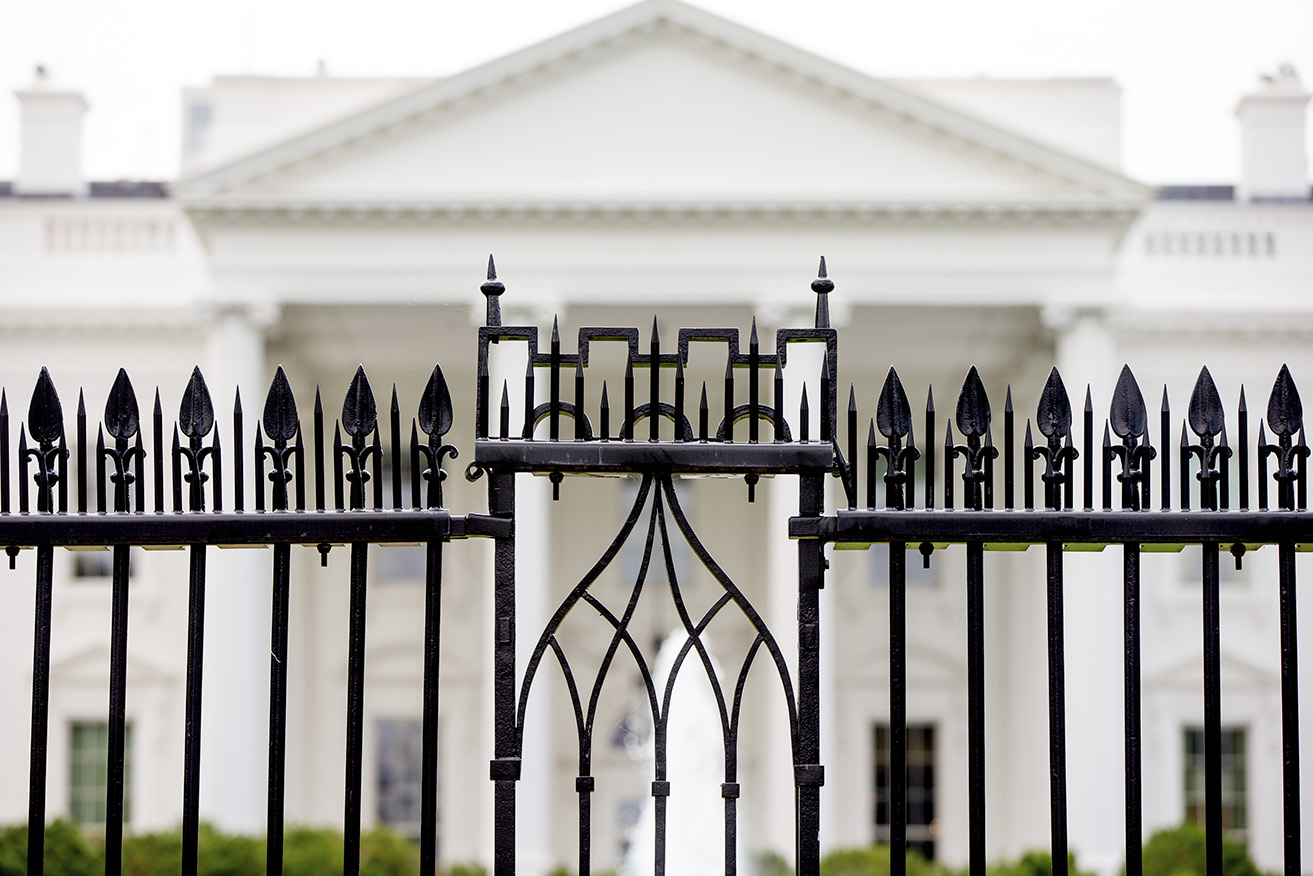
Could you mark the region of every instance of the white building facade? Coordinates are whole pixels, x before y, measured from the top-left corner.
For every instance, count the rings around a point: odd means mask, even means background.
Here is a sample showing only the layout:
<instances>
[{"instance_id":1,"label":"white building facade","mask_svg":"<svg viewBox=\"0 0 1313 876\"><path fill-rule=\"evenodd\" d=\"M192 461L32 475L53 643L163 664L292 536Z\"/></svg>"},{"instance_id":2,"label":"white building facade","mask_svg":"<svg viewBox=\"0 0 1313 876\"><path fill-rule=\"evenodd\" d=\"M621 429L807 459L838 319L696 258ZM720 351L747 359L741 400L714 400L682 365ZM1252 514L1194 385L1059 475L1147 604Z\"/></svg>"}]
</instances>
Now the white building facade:
<instances>
[{"instance_id":1,"label":"white building facade","mask_svg":"<svg viewBox=\"0 0 1313 876\"><path fill-rule=\"evenodd\" d=\"M830 306L841 335L840 383L874 395L893 364L918 407L932 384L946 411L968 366L977 365L997 406L1009 385L1019 411L1030 412L1054 363L1073 392L1087 384L1100 418L1122 364L1130 364L1152 405L1165 385L1178 420L1200 366L1207 364L1230 406L1244 385L1256 412L1283 362L1299 381L1313 373L1313 216L1303 130L1307 94L1287 69L1242 102L1237 113L1246 158L1235 187L1150 189L1119 172L1119 93L1111 81L877 81L673 0L650 0L540 44L441 81L225 78L185 94L184 177L171 187L88 185L77 171L76 138L85 101L41 81L23 92L24 168L0 201L0 369L16 431L38 368L48 365L69 411L80 387L94 422L118 366L128 368L144 406L157 385L164 411L175 410L192 365L200 365L222 410L238 388L247 411L258 411L278 363L307 410L317 386L333 414L358 362L411 406L437 360L456 396L455 444L471 447L481 263L493 251L503 275L507 324L560 325L567 339L582 325L658 325L668 338L682 325L794 327L811 323L810 273L823 253L837 284ZM866 845L882 837L876 785L889 720L887 588L880 550L835 554L823 605L824 847ZM991 554L986 619L990 858L1049 845L1043 562L1030 554ZM202 817L230 829L264 829L270 595L267 551L212 551L207 623ZM1115 873L1123 858L1121 603L1113 552L1073 564L1067 583L1067 710L1071 844L1084 868ZM908 586L909 702L919 789L933 803L911 836L938 859L960 865L967 851L964 557L948 550ZM491 549L469 542L448 549L443 601L440 849L445 862L491 857ZM1239 784L1228 803L1260 868L1281 867L1280 701L1275 552L1259 551L1223 583L1223 710ZM181 819L186 565L179 554L140 556L132 587L129 689L132 829L167 828ZM1183 821L1191 809L1191 734L1202 725L1201 634L1196 566L1188 552L1144 559L1144 807L1146 832ZM292 589L287 817L290 823L341 824L347 598L345 562L322 571L309 551ZM368 623L365 816L410 830L406 777L420 716L422 570L403 549L376 551ZM91 818L78 764L106 713L109 589L98 562L73 552L56 557L48 814ZM541 625L617 529L629 494L611 482L568 484L555 504L548 484L522 477L518 545L521 630ZM695 524L788 645L796 592L796 553L785 535L797 490L781 478L744 513L741 482L689 481L685 498ZM542 699L548 715L528 746L520 792L520 862L527 873L575 862L573 724L564 699ZM594 862L601 868L621 856L647 787L626 691L608 689L595 763ZM744 755L743 848L792 852L793 780L775 700L759 692ZM31 703L31 591L0 587L8 645L0 685L17 716ZM27 722L0 728L0 823L26 818ZM485 511L484 485L448 480L448 508ZM654 602L641 619L656 641L676 620ZM524 361L507 352L494 379L522 375ZM1313 833L1313 780L1304 782L1305 836ZM818 370L787 375L790 400ZM21 555L12 581L30 581L32 557Z\"/></svg>"}]
</instances>

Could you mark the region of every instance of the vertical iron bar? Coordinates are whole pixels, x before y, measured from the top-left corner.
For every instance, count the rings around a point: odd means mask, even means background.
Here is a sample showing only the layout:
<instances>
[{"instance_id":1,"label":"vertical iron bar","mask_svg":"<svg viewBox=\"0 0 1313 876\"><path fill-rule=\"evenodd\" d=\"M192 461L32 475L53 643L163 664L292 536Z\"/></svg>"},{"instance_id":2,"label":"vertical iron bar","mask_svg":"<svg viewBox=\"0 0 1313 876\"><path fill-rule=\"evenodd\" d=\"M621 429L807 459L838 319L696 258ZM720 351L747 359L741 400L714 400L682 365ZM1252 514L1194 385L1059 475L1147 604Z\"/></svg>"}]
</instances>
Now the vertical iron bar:
<instances>
[{"instance_id":1,"label":"vertical iron bar","mask_svg":"<svg viewBox=\"0 0 1313 876\"><path fill-rule=\"evenodd\" d=\"M1115 455L1112 448L1110 430L1106 420L1103 439L1102 466L1102 504L1103 510L1108 511L1112 510L1112 463ZM1123 484L1123 508L1126 507L1125 495L1126 496L1125 484ZM1124 469L1130 469L1131 465L1128 459Z\"/></svg>"},{"instance_id":2,"label":"vertical iron bar","mask_svg":"<svg viewBox=\"0 0 1313 876\"><path fill-rule=\"evenodd\" d=\"M1299 876L1301 869L1299 731L1298 661L1296 619L1296 578L1295 545L1292 541L1279 544L1279 583L1282 717L1284 857L1284 876Z\"/></svg>"},{"instance_id":3,"label":"vertical iron bar","mask_svg":"<svg viewBox=\"0 0 1313 876\"><path fill-rule=\"evenodd\" d=\"M253 450L254 458L254 473L255 477L254 487L255 511L261 511L265 509L264 483L265 479L265 459L263 451L264 441L262 424L257 422L255 441Z\"/></svg>"},{"instance_id":4,"label":"vertical iron bar","mask_svg":"<svg viewBox=\"0 0 1313 876\"><path fill-rule=\"evenodd\" d=\"M1171 428L1169 404L1166 385L1164 386L1160 418L1160 432L1161 454L1162 458L1160 472L1161 510L1169 510L1171 496L1170 487L1171 465Z\"/></svg>"},{"instance_id":5,"label":"vertical iron bar","mask_svg":"<svg viewBox=\"0 0 1313 876\"><path fill-rule=\"evenodd\" d=\"M532 439L535 431L534 413L535 405L535 382L534 365L531 354L527 358L526 372L524 382L524 421L522 429L522 437L526 439Z\"/></svg>"},{"instance_id":6,"label":"vertical iron bar","mask_svg":"<svg viewBox=\"0 0 1313 876\"><path fill-rule=\"evenodd\" d=\"M80 389L75 429L76 448L77 506L78 513L86 513L88 509L87 494L88 473L86 456L87 450L87 426L84 394ZM4 456L3 470L7 481L8 433L7 420L0 423L0 455ZM8 511L8 490L7 483L0 486L0 496L4 499L2 511Z\"/></svg>"},{"instance_id":7,"label":"vertical iron bar","mask_svg":"<svg viewBox=\"0 0 1313 876\"><path fill-rule=\"evenodd\" d=\"M602 390L599 412L599 437L603 440L609 440L610 436L610 409L606 381L604 380ZM705 385L703 397L705 401ZM705 434L705 426L703 431Z\"/></svg>"},{"instance_id":8,"label":"vertical iron bar","mask_svg":"<svg viewBox=\"0 0 1313 876\"><path fill-rule=\"evenodd\" d=\"M560 341L558 321L554 319L552 335L550 343L549 382L549 439L558 442L560 435Z\"/></svg>"},{"instance_id":9,"label":"vertical iron bar","mask_svg":"<svg viewBox=\"0 0 1313 876\"><path fill-rule=\"evenodd\" d=\"M389 449L391 456L392 503L393 509L399 509L403 507L402 452L399 405L395 383L393 389L389 420Z\"/></svg>"},{"instance_id":10,"label":"vertical iron bar","mask_svg":"<svg viewBox=\"0 0 1313 876\"><path fill-rule=\"evenodd\" d=\"M649 361L649 441L655 441L659 439L660 418L659 414L660 402L660 343L657 322L654 315L650 344Z\"/></svg>"},{"instance_id":11,"label":"vertical iron bar","mask_svg":"<svg viewBox=\"0 0 1313 876\"><path fill-rule=\"evenodd\" d=\"M36 876L44 874L44 842L46 803L51 619L52 610L53 546L40 544L37 548L37 567L33 663L28 830L27 873Z\"/></svg>"},{"instance_id":12,"label":"vertical iron bar","mask_svg":"<svg viewBox=\"0 0 1313 876\"><path fill-rule=\"evenodd\" d=\"M190 549L190 576L185 716L183 816L182 837L182 871L185 876L196 876L198 860L199 801L203 663L206 567L206 546L194 543ZM192 511L201 510L197 498L193 496Z\"/></svg>"},{"instance_id":13,"label":"vertical iron bar","mask_svg":"<svg viewBox=\"0 0 1313 876\"><path fill-rule=\"evenodd\" d=\"M1219 561L1219 546L1216 541L1202 544L1204 691L1206 876L1222 876L1221 733L1220 646Z\"/></svg>"},{"instance_id":14,"label":"vertical iron bar","mask_svg":"<svg viewBox=\"0 0 1313 876\"><path fill-rule=\"evenodd\" d=\"M749 351L749 441L756 444L759 439L759 425L758 421L760 398L760 381L759 368L760 364L759 341L755 316L751 328Z\"/></svg>"},{"instance_id":15,"label":"vertical iron bar","mask_svg":"<svg viewBox=\"0 0 1313 876\"><path fill-rule=\"evenodd\" d=\"M489 408L491 404L489 393L489 377L486 359L486 353L481 352L479 357L476 394L477 392L476 415L476 438L488 438Z\"/></svg>"},{"instance_id":16,"label":"vertical iron bar","mask_svg":"<svg viewBox=\"0 0 1313 876\"><path fill-rule=\"evenodd\" d=\"M300 510L306 510L306 502L305 451L303 436L303 429L298 421L294 453L295 459L295 509Z\"/></svg>"},{"instance_id":17,"label":"vertical iron bar","mask_svg":"<svg viewBox=\"0 0 1313 876\"><path fill-rule=\"evenodd\" d=\"M1054 484L1054 508L1058 507L1056 501L1060 492L1064 498L1063 505L1064 510L1072 510L1073 497L1075 490L1073 455L1069 452L1064 463L1064 471L1063 484ZM1088 504L1091 500L1090 491L1092 487L1092 454L1088 447L1085 448L1084 473L1087 477L1084 486L1085 500ZM1064 447L1070 451L1072 447L1072 439L1069 431L1064 442ZM1084 509L1093 510L1091 506ZM1086 439L1085 444L1090 444Z\"/></svg>"},{"instance_id":18,"label":"vertical iron bar","mask_svg":"<svg viewBox=\"0 0 1313 876\"><path fill-rule=\"evenodd\" d=\"M967 543L967 604L969 780L968 798L969 814L969 876L985 876L986 859L985 836L986 801L985 796L985 705L983 567L983 542L971 541Z\"/></svg>"},{"instance_id":19,"label":"vertical iron bar","mask_svg":"<svg viewBox=\"0 0 1313 876\"><path fill-rule=\"evenodd\" d=\"M784 407L784 382L782 368L777 358L773 380L773 408L774 412L773 429L773 439L777 444L783 441L785 420Z\"/></svg>"},{"instance_id":20,"label":"vertical iron bar","mask_svg":"<svg viewBox=\"0 0 1313 876\"><path fill-rule=\"evenodd\" d=\"M585 379L583 367L583 357L579 356L576 363L575 376L575 386L574 401L575 405L574 424L574 439L579 440L585 439L585 424L586 420L585 409ZM682 393L682 386L679 386L678 391Z\"/></svg>"},{"instance_id":21,"label":"vertical iron bar","mask_svg":"<svg viewBox=\"0 0 1313 876\"><path fill-rule=\"evenodd\" d=\"M907 810L906 705L906 542L891 542L889 546L890 680L890 711L891 781L890 785L891 863L891 876L906 876Z\"/></svg>"},{"instance_id":22,"label":"vertical iron bar","mask_svg":"<svg viewBox=\"0 0 1313 876\"><path fill-rule=\"evenodd\" d=\"M1083 414L1082 452L1084 456L1083 467L1083 508L1087 511L1093 511L1094 458L1093 449L1094 435L1092 397L1088 383ZM1071 498L1074 492L1074 484L1069 467L1065 489L1067 497L1066 509L1071 509Z\"/></svg>"},{"instance_id":23,"label":"vertical iron bar","mask_svg":"<svg viewBox=\"0 0 1313 876\"><path fill-rule=\"evenodd\" d=\"M983 508L988 509L994 508L994 458L992 454L985 454L983 461L984 482L983 487ZM992 433L992 428L987 426L984 444L988 448L993 448Z\"/></svg>"},{"instance_id":24,"label":"vertical iron bar","mask_svg":"<svg viewBox=\"0 0 1313 876\"><path fill-rule=\"evenodd\" d=\"M289 615L290 544L278 543L273 546L273 602L272 606L269 717L269 756L268 771L266 876L282 876L283 866L285 755L286 735L287 654Z\"/></svg>"},{"instance_id":25,"label":"vertical iron bar","mask_svg":"<svg viewBox=\"0 0 1313 876\"><path fill-rule=\"evenodd\" d=\"M67 464L68 454L67 445L62 422L58 446L59 451L57 456L58 488L58 510L62 513L68 512L68 477Z\"/></svg>"},{"instance_id":26,"label":"vertical iron bar","mask_svg":"<svg viewBox=\"0 0 1313 876\"><path fill-rule=\"evenodd\" d=\"M954 482L953 478L954 446L952 435L952 423L946 425L944 448L944 510L954 510Z\"/></svg>"},{"instance_id":27,"label":"vertical iron bar","mask_svg":"<svg viewBox=\"0 0 1313 876\"><path fill-rule=\"evenodd\" d=\"M96 478L97 510L100 514L105 512L108 500L106 482L104 431L102 426L98 430L96 453ZM21 510L26 511L26 489L20 489ZM19 482L26 480L25 466L20 470L23 475ZM20 454L21 450L22 431L20 426Z\"/></svg>"},{"instance_id":28,"label":"vertical iron bar","mask_svg":"<svg viewBox=\"0 0 1313 876\"><path fill-rule=\"evenodd\" d=\"M154 512L158 514L164 511L165 495L163 425L163 417L158 386L155 393L152 421L153 484Z\"/></svg>"},{"instance_id":29,"label":"vertical iron bar","mask_svg":"<svg viewBox=\"0 0 1313 876\"><path fill-rule=\"evenodd\" d=\"M1032 457L1033 445L1033 439L1030 421L1027 420L1023 449L1025 463L1024 474L1024 508L1029 511L1034 509L1034 469Z\"/></svg>"},{"instance_id":30,"label":"vertical iron bar","mask_svg":"<svg viewBox=\"0 0 1313 876\"><path fill-rule=\"evenodd\" d=\"M313 414L313 433L315 456L314 472L315 476L315 484L316 510L325 510L325 471L324 448L324 415L319 387L317 385Z\"/></svg>"},{"instance_id":31,"label":"vertical iron bar","mask_svg":"<svg viewBox=\"0 0 1313 876\"><path fill-rule=\"evenodd\" d=\"M333 444L334 480L334 490L335 508L342 511L345 507L343 466L342 459L342 447L340 422L335 425Z\"/></svg>"},{"instance_id":32,"label":"vertical iron bar","mask_svg":"<svg viewBox=\"0 0 1313 876\"><path fill-rule=\"evenodd\" d=\"M502 392L499 409L499 439L505 440L511 437L510 430L510 411L508 389L508 380L503 380Z\"/></svg>"},{"instance_id":33,"label":"vertical iron bar","mask_svg":"<svg viewBox=\"0 0 1313 876\"><path fill-rule=\"evenodd\" d=\"M234 510L239 512L244 510L244 494L245 476L244 471L243 416L240 397L240 390L235 391L235 400L233 418L233 430L234 434L233 457Z\"/></svg>"},{"instance_id":34,"label":"vertical iron bar","mask_svg":"<svg viewBox=\"0 0 1313 876\"><path fill-rule=\"evenodd\" d=\"M516 876L516 783L519 752L516 743L516 710L515 605L516 587L515 564L515 542L513 534L495 539L494 556L494 594L495 612L493 681L494 687L494 759L491 770L494 783L494 876ZM513 519L515 515L515 474L495 470L489 477L489 511L494 516Z\"/></svg>"},{"instance_id":35,"label":"vertical iron bar","mask_svg":"<svg viewBox=\"0 0 1313 876\"><path fill-rule=\"evenodd\" d=\"M171 453L172 489L173 509L174 513L182 513L182 489L183 485L181 444L178 429L175 423ZM200 487L199 482L189 485L189 489L193 508L195 503L195 498Z\"/></svg>"},{"instance_id":36,"label":"vertical iron bar","mask_svg":"<svg viewBox=\"0 0 1313 876\"><path fill-rule=\"evenodd\" d=\"M797 756L802 763L795 763L797 820L796 857L798 876L815 876L819 873L820 791L823 781L823 768L820 763L820 635L819 592L824 586L824 561L822 541L814 540L799 540L798 665L798 716L799 724ZM823 475L808 473L800 477L799 517L819 517L823 512Z\"/></svg>"},{"instance_id":37,"label":"vertical iron bar","mask_svg":"<svg viewBox=\"0 0 1313 876\"><path fill-rule=\"evenodd\" d=\"M1141 755L1140 637L1139 627L1140 607L1140 545L1127 543L1123 547L1124 618L1124 666L1125 804L1126 876L1142 876Z\"/></svg>"},{"instance_id":38,"label":"vertical iron bar","mask_svg":"<svg viewBox=\"0 0 1313 876\"><path fill-rule=\"evenodd\" d=\"M709 412L706 383L704 381L702 385L702 389L699 408L699 430L698 437L700 441L704 442L708 440L709 432Z\"/></svg>"},{"instance_id":39,"label":"vertical iron bar","mask_svg":"<svg viewBox=\"0 0 1313 876\"><path fill-rule=\"evenodd\" d=\"M1260 419L1257 442L1258 446L1257 450L1258 510L1263 511L1268 510L1268 482L1267 453L1265 449L1267 443L1263 421Z\"/></svg>"},{"instance_id":40,"label":"vertical iron bar","mask_svg":"<svg viewBox=\"0 0 1313 876\"><path fill-rule=\"evenodd\" d=\"M850 384L850 396L847 421L847 450L849 470L848 474L849 484L845 485L850 498L849 508L856 508L858 500L857 496L859 461L857 437L858 437L858 413L854 386Z\"/></svg>"},{"instance_id":41,"label":"vertical iron bar","mask_svg":"<svg viewBox=\"0 0 1313 876\"><path fill-rule=\"evenodd\" d=\"M810 416L808 399L807 395L806 384L804 383L801 389L799 407L799 436L798 440L804 443L808 442L810 437ZM705 396L705 384L704 386L704 398Z\"/></svg>"},{"instance_id":42,"label":"vertical iron bar","mask_svg":"<svg viewBox=\"0 0 1313 876\"><path fill-rule=\"evenodd\" d=\"M431 874L436 872L437 820L437 741L439 710L440 629L441 611L442 541L432 540L427 543L425 592L425 630L422 731L420 862L420 873Z\"/></svg>"},{"instance_id":43,"label":"vertical iron bar","mask_svg":"<svg viewBox=\"0 0 1313 876\"><path fill-rule=\"evenodd\" d=\"M372 506L375 510L381 510L383 506L383 481L381 469L382 465L381 428L376 424L373 433L372 447L374 451L372 458L373 475ZM362 486L362 501L363 499L363 484Z\"/></svg>"},{"instance_id":44,"label":"vertical iron bar","mask_svg":"<svg viewBox=\"0 0 1313 876\"><path fill-rule=\"evenodd\" d=\"M727 355L727 364L724 379L724 441L731 443L734 439L734 381L732 359Z\"/></svg>"},{"instance_id":45,"label":"vertical iron bar","mask_svg":"<svg viewBox=\"0 0 1313 876\"><path fill-rule=\"evenodd\" d=\"M1014 482L1015 472L1014 447L1014 412L1011 393L1011 388L1009 384L1005 401L1004 414L1004 505L1007 510L1012 510L1015 506Z\"/></svg>"},{"instance_id":46,"label":"vertical iron bar","mask_svg":"<svg viewBox=\"0 0 1313 876\"><path fill-rule=\"evenodd\" d=\"M1063 574L1063 543L1051 540L1046 546L1048 614L1048 660L1049 706L1051 853L1053 876L1066 876L1068 871L1067 800L1065 720L1065 664Z\"/></svg>"},{"instance_id":47,"label":"vertical iron bar","mask_svg":"<svg viewBox=\"0 0 1313 876\"><path fill-rule=\"evenodd\" d=\"M10 513L10 444L9 431L10 427L7 400L7 394L0 388L0 513ZM85 412L80 394L79 404L80 422L85 424ZM79 454L85 444L85 440L79 440Z\"/></svg>"},{"instance_id":48,"label":"vertical iron bar","mask_svg":"<svg viewBox=\"0 0 1313 876\"><path fill-rule=\"evenodd\" d=\"M132 509L139 513L146 511L145 490L146 482L144 468L145 455L141 430L139 428L135 440L135 446L138 452L135 458L133 466L135 470L135 500Z\"/></svg>"},{"instance_id":49,"label":"vertical iron bar","mask_svg":"<svg viewBox=\"0 0 1313 876\"><path fill-rule=\"evenodd\" d=\"M1244 389L1242 384L1238 408L1238 499L1237 504L1240 510L1249 510L1250 502L1248 424L1248 412Z\"/></svg>"},{"instance_id":50,"label":"vertical iron bar","mask_svg":"<svg viewBox=\"0 0 1313 876\"><path fill-rule=\"evenodd\" d=\"M624 383L624 418L621 425L620 439L633 441L634 427L635 392L632 355L627 359Z\"/></svg>"},{"instance_id":51,"label":"vertical iron bar","mask_svg":"<svg viewBox=\"0 0 1313 876\"><path fill-rule=\"evenodd\" d=\"M410 458L411 508L418 509L422 507L422 496L423 472L416 419L412 418L412 428L410 437L409 452Z\"/></svg>"},{"instance_id":52,"label":"vertical iron bar","mask_svg":"<svg viewBox=\"0 0 1313 876\"><path fill-rule=\"evenodd\" d=\"M124 803L124 780L128 611L129 545L114 545L113 553L111 655L110 660L110 689L106 793L105 860L106 876L117 876L121 873ZM121 483L116 486L116 511L127 511L127 484ZM122 449L126 449L124 439L118 439Z\"/></svg>"},{"instance_id":53,"label":"vertical iron bar","mask_svg":"<svg viewBox=\"0 0 1313 876\"><path fill-rule=\"evenodd\" d=\"M1183 421L1180 442L1179 479L1180 502L1179 510L1185 511L1190 509L1190 455L1185 423ZM1201 508L1206 506L1207 489L1202 489L1201 483Z\"/></svg>"},{"instance_id":54,"label":"vertical iron bar","mask_svg":"<svg viewBox=\"0 0 1313 876\"><path fill-rule=\"evenodd\" d=\"M368 543L355 542L351 544L350 567L350 590L346 734L346 762L343 859L345 876L358 876L360 867L361 800L365 650L366 597Z\"/></svg>"},{"instance_id":55,"label":"vertical iron bar","mask_svg":"<svg viewBox=\"0 0 1313 876\"><path fill-rule=\"evenodd\" d=\"M674 440L683 442L686 438L684 428L686 401L686 384L682 356L677 355L675 382L675 391Z\"/></svg>"},{"instance_id":56,"label":"vertical iron bar","mask_svg":"<svg viewBox=\"0 0 1313 876\"><path fill-rule=\"evenodd\" d=\"M932 511L935 507L936 499L935 493L936 489L935 478L936 471L935 448L936 433L935 411L932 386L928 391L925 419L926 426L925 437L926 441L925 456L926 485L925 496L925 508Z\"/></svg>"}]
</instances>

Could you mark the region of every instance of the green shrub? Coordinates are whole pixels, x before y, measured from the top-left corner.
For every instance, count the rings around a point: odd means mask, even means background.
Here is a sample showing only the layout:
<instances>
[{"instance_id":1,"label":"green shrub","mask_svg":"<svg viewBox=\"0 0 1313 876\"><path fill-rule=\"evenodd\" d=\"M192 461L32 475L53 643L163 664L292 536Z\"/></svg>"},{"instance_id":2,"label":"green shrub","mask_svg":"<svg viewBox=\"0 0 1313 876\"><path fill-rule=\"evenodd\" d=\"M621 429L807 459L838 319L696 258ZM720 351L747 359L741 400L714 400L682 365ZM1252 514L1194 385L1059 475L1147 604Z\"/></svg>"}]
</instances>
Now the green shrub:
<instances>
[{"instance_id":1,"label":"green shrub","mask_svg":"<svg viewBox=\"0 0 1313 876\"><path fill-rule=\"evenodd\" d=\"M889 845L882 844L873 847L840 849L832 852L823 857L820 863L820 876L887 876L891 871L891 854ZM917 851L908 849L906 859L906 876L951 876L951 871L941 865L929 861Z\"/></svg>"},{"instance_id":2,"label":"green shrub","mask_svg":"<svg viewBox=\"0 0 1313 876\"><path fill-rule=\"evenodd\" d=\"M487 876L487 871L482 865L475 863L459 863L451 865L448 869L446 876Z\"/></svg>"},{"instance_id":3,"label":"green shrub","mask_svg":"<svg viewBox=\"0 0 1313 876\"><path fill-rule=\"evenodd\" d=\"M1144 844L1142 856L1144 876L1205 876L1206 836L1203 826L1195 824L1184 824L1178 827L1157 832ZM1222 876L1260 876L1260 872L1249 857L1244 846L1224 837L1222 845L1223 859Z\"/></svg>"},{"instance_id":4,"label":"green shrub","mask_svg":"<svg viewBox=\"0 0 1313 876\"><path fill-rule=\"evenodd\" d=\"M376 827L363 833L361 840L361 876L419 876L419 849L405 837L394 831L381 827Z\"/></svg>"},{"instance_id":5,"label":"green shrub","mask_svg":"<svg viewBox=\"0 0 1313 876\"><path fill-rule=\"evenodd\" d=\"M96 876L103 871L103 852L85 838L77 826L64 819L59 819L46 826L44 859L46 872L70 876ZM26 872L26 864L28 832L25 824L0 830L0 876L23 876Z\"/></svg>"},{"instance_id":6,"label":"green shrub","mask_svg":"<svg viewBox=\"0 0 1313 876\"><path fill-rule=\"evenodd\" d=\"M999 862L987 868L987 876L1052 876L1053 870L1052 857L1049 851L1033 850L1014 861ZM1091 876L1080 871L1077 866L1074 854L1068 852L1068 876Z\"/></svg>"},{"instance_id":7,"label":"green shrub","mask_svg":"<svg viewBox=\"0 0 1313 876\"><path fill-rule=\"evenodd\" d=\"M757 876L794 876L794 870L792 865L786 857L774 851L768 850L762 850L755 853L752 858L753 864L752 872Z\"/></svg>"},{"instance_id":8,"label":"green shrub","mask_svg":"<svg viewBox=\"0 0 1313 876\"><path fill-rule=\"evenodd\" d=\"M266 858L266 847L262 837L236 834L226 834L218 831L211 825L202 823L200 827L198 838L198 871L203 876L245 876L264 873Z\"/></svg>"}]
</instances>

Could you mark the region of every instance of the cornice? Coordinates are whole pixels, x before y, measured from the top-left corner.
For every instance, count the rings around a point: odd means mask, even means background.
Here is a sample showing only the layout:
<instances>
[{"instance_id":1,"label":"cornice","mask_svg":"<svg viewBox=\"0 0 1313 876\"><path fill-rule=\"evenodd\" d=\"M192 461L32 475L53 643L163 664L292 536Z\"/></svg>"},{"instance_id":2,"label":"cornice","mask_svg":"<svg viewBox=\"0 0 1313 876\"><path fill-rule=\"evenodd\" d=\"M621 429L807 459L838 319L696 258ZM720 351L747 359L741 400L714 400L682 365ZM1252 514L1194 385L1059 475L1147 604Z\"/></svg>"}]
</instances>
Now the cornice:
<instances>
[{"instance_id":1,"label":"cornice","mask_svg":"<svg viewBox=\"0 0 1313 876\"><path fill-rule=\"evenodd\" d=\"M937 226L1004 226L1125 227L1138 216L1144 204L1134 200L956 201L783 202L737 201L671 202L632 201L474 202L448 201L349 201L212 199L187 202L186 210L195 221L216 224L243 224L255 221L282 224L394 225L400 223L578 224L592 222L611 224L699 224L710 225L777 224Z\"/></svg>"}]
</instances>

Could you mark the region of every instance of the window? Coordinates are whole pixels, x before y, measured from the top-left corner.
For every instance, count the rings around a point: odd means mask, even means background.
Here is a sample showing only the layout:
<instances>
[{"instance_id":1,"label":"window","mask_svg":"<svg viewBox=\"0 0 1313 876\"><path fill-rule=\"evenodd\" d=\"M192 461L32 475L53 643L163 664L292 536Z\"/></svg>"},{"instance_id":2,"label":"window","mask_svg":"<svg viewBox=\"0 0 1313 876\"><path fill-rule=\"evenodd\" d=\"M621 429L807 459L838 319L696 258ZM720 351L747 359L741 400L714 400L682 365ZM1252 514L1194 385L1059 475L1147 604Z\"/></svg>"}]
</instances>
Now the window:
<instances>
[{"instance_id":1,"label":"window","mask_svg":"<svg viewBox=\"0 0 1313 876\"><path fill-rule=\"evenodd\" d=\"M938 831L935 808L935 726L931 724L909 724L906 731L907 747L907 844L930 860L935 858L935 841ZM891 838L891 788L892 766L890 724L877 724L874 728L874 817L876 842L889 842Z\"/></svg>"},{"instance_id":2,"label":"window","mask_svg":"<svg viewBox=\"0 0 1313 876\"><path fill-rule=\"evenodd\" d=\"M422 753L422 721L415 719L384 719L376 722L377 782L377 817L379 822L415 839L419 839L421 822Z\"/></svg>"},{"instance_id":3,"label":"window","mask_svg":"<svg viewBox=\"0 0 1313 876\"><path fill-rule=\"evenodd\" d=\"M84 580L111 579L113 572L113 552L110 548L102 550L78 550L73 552L73 577L77 580ZM129 568L128 573L130 579L136 575L136 569L137 549L132 549L129 554Z\"/></svg>"},{"instance_id":4,"label":"window","mask_svg":"<svg viewBox=\"0 0 1313 876\"><path fill-rule=\"evenodd\" d=\"M84 826L103 826L106 818L106 805L108 786L108 722L73 722L70 727L70 765L69 814L73 821ZM125 726L124 745L125 754L124 767L123 810L125 824L131 822L132 752L132 725L128 722Z\"/></svg>"},{"instance_id":5,"label":"window","mask_svg":"<svg viewBox=\"0 0 1313 876\"><path fill-rule=\"evenodd\" d=\"M1227 837L1242 843L1247 842L1246 744L1244 728L1223 728L1221 732L1221 792L1222 826ZM1187 727L1184 731L1183 753L1185 820L1202 825L1205 821L1205 766L1204 731L1202 727Z\"/></svg>"},{"instance_id":6,"label":"window","mask_svg":"<svg viewBox=\"0 0 1313 876\"><path fill-rule=\"evenodd\" d=\"M907 587L932 586L936 583L936 574L934 568L925 569L924 558L919 549L919 544L909 543L905 552L904 571L904 579ZM874 543L868 551L872 574L872 581L878 586L889 586L889 559L890 545L886 543Z\"/></svg>"}]
</instances>

